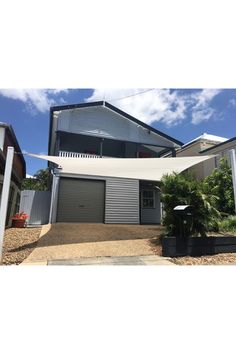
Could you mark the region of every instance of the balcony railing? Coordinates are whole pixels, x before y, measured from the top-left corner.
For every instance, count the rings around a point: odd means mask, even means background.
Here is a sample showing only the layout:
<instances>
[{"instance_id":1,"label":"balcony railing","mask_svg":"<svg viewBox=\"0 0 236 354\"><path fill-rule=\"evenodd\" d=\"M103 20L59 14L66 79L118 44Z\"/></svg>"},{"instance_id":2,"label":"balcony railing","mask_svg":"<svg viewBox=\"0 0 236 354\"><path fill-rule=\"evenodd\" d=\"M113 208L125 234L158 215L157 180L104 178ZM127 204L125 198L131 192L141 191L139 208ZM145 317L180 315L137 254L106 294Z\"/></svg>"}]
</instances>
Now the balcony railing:
<instances>
[{"instance_id":1,"label":"balcony railing","mask_svg":"<svg viewBox=\"0 0 236 354\"><path fill-rule=\"evenodd\" d=\"M75 152L59 151L59 155L60 157L64 157L81 158L100 158L100 156L99 155L91 154L81 153ZM106 156L102 156L102 158L109 158Z\"/></svg>"}]
</instances>

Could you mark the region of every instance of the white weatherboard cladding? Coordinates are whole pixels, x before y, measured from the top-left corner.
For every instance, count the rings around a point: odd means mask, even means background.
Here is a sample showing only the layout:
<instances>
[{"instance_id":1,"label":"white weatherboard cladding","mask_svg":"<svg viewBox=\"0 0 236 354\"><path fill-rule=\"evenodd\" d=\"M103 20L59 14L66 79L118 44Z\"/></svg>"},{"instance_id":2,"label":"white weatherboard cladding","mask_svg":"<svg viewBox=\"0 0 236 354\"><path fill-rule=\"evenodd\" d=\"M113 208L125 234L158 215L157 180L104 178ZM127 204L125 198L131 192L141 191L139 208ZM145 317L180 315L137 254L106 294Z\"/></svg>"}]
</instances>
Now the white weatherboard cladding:
<instances>
[{"instance_id":1,"label":"white weatherboard cladding","mask_svg":"<svg viewBox=\"0 0 236 354\"><path fill-rule=\"evenodd\" d=\"M73 133L82 134L104 138L135 142L139 143L159 145L168 147L172 147L176 145L171 141L148 130L136 123L111 110L106 107L101 106L99 107L91 107L67 110L61 111L58 116L57 130Z\"/></svg>"},{"instance_id":2,"label":"white weatherboard cladding","mask_svg":"<svg viewBox=\"0 0 236 354\"><path fill-rule=\"evenodd\" d=\"M114 178L106 178L106 187L105 210L105 223L130 224L139 224L139 181L137 180L126 179Z\"/></svg>"}]
</instances>

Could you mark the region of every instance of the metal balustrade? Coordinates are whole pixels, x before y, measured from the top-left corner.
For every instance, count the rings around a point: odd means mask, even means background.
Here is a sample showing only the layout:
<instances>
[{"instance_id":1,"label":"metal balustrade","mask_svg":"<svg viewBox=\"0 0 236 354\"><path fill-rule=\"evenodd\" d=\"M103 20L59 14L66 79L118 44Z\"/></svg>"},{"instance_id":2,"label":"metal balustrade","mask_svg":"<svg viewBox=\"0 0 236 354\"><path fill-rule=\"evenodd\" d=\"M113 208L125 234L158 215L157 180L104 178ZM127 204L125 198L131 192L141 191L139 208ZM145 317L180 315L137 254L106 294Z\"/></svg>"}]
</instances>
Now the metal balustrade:
<instances>
[{"instance_id":1,"label":"metal balustrade","mask_svg":"<svg viewBox=\"0 0 236 354\"><path fill-rule=\"evenodd\" d=\"M75 152L59 151L59 155L60 157L64 157L81 158L100 158L100 156L98 155L82 153ZM103 156L101 157L106 158L106 156Z\"/></svg>"}]
</instances>

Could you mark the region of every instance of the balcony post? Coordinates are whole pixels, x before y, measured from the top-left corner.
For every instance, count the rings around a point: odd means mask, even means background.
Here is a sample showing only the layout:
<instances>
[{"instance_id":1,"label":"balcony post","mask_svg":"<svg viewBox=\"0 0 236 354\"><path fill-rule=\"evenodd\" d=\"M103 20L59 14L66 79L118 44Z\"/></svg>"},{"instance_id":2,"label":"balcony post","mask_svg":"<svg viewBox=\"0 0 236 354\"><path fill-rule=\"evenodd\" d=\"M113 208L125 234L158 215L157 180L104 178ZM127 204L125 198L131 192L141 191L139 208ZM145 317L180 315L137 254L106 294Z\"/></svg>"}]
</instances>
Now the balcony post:
<instances>
[{"instance_id":1,"label":"balcony post","mask_svg":"<svg viewBox=\"0 0 236 354\"><path fill-rule=\"evenodd\" d=\"M171 148L171 151L172 157L176 157L176 152L175 148Z\"/></svg>"},{"instance_id":2,"label":"balcony post","mask_svg":"<svg viewBox=\"0 0 236 354\"><path fill-rule=\"evenodd\" d=\"M104 157L103 156L103 145L104 139L103 137L100 141L100 158Z\"/></svg>"}]
</instances>

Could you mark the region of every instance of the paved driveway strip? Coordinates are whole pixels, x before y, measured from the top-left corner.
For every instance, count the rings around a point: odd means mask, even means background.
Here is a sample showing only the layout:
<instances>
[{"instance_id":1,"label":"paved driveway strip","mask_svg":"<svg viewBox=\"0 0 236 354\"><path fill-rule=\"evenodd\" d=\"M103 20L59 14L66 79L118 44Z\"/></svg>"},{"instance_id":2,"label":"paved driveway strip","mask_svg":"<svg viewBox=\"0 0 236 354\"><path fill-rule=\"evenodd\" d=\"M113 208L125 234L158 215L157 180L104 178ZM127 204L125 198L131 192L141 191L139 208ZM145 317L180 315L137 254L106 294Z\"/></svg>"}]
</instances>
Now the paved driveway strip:
<instances>
[{"instance_id":1,"label":"paved driveway strip","mask_svg":"<svg viewBox=\"0 0 236 354\"><path fill-rule=\"evenodd\" d=\"M50 265L66 265L70 266L85 265L91 265L95 266L100 265L121 265L125 266L132 265L130 266L137 265L175 265L175 264L169 261L169 260L159 256L153 255L149 255L151 256L145 256L115 257L92 257L75 259L67 260L56 260L48 261L47 264Z\"/></svg>"}]
</instances>

